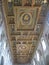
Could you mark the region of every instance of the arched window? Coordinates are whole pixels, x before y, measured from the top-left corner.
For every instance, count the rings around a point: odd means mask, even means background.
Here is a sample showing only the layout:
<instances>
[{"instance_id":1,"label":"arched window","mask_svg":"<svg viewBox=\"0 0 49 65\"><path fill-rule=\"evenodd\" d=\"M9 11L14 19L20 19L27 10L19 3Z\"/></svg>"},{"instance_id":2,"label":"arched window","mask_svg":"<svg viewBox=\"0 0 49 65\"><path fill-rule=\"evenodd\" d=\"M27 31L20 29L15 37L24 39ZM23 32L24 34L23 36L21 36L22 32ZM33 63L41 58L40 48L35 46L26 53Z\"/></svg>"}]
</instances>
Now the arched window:
<instances>
[{"instance_id":1,"label":"arched window","mask_svg":"<svg viewBox=\"0 0 49 65\"><path fill-rule=\"evenodd\" d=\"M46 58L46 65L49 65L49 55L47 55Z\"/></svg>"},{"instance_id":2,"label":"arched window","mask_svg":"<svg viewBox=\"0 0 49 65\"><path fill-rule=\"evenodd\" d=\"M38 61L40 61L40 57L39 52L36 51L37 62Z\"/></svg>"},{"instance_id":3,"label":"arched window","mask_svg":"<svg viewBox=\"0 0 49 65\"><path fill-rule=\"evenodd\" d=\"M4 57L2 55L1 60L1 65L4 65Z\"/></svg>"},{"instance_id":4,"label":"arched window","mask_svg":"<svg viewBox=\"0 0 49 65\"><path fill-rule=\"evenodd\" d=\"M46 43L44 39L42 40L41 41L44 52L46 49Z\"/></svg>"}]
</instances>

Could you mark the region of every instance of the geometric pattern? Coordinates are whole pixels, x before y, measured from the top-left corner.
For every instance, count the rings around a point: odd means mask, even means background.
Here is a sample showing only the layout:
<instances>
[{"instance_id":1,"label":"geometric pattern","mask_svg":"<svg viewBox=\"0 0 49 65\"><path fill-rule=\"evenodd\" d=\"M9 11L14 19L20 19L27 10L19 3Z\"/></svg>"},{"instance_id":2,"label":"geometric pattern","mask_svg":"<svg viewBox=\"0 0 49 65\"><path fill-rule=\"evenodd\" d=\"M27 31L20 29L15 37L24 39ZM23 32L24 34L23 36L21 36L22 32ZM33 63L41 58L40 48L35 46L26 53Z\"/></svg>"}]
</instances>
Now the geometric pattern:
<instances>
[{"instance_id":1,"label":"geometric pattern","mask_svg":"<svg viewBox=\"0 0 49 65\"><path fill-rule=\"evenodd\" d=\"M22 63L20 64L25 63L27 63L31 61L32 57L34 54L36 48L38 44L38 41L42 31L42 24L41 26L40 22L38 22L39 15L41 10L41 7L37 7L33 5L35 5L35 1L34 3L35 0L27 0L27 1L25 0L20 0L22 1L18 0L15 0L15 2L10 2L11 7L8 9L8 4L6 3L10 3L5 0L7 2L3 2L4 4L4 8L5 12L6 16L5 14L6 18L5 16L7 30L7 34L10 44L10 45L12 56L14 63ZM28 2L29 1L30 4L28 4ZM23 3L21 2L23 1ZM24 3L25 1L25 5ZM38 3L37 1L36 3Z\"/></svg>"},{"instance_id":2,"label":"geometric pattern","mask_svg":"<svg viewBox=\"0 0 49 65\"><path fill-rule=\"evenodd\" d=\"M32 55L33 54L36 47L37 42L39 37L40 37L36 34L36 29L35 28L37 28L38 29L38 27L36 27L37 26L37 21L36 20L37 20L37 15L38 15L38 8L31 8L29 7L28 9L27 7L21 7L21 8L20 7L15 7L15 9L14 9L16 14L14 14L15 15L15 33L17 33L17 34L15 34L16 41L17 41L15 45L16 47L15 47L16 48L16 61L17 63L26 63L29 62L32 56ZM40 26L39 26L40 29ZM26 59L27 56L27 59ZM39 32L39 31L38 31ZM19 33L19 34L18 33ZM18 34L18 35L17 35Z\"/></svg>"}]
</instances>

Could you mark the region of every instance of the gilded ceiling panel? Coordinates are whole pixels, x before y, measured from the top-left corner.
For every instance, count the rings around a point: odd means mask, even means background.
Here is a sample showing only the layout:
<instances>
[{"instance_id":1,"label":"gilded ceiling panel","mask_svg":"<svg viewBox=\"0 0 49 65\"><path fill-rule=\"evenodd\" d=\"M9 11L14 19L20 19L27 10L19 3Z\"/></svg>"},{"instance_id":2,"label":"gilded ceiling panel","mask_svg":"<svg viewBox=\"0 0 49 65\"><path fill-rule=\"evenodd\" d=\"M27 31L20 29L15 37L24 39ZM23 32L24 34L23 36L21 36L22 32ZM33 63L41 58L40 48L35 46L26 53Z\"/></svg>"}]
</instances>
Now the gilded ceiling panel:
<instances>
[{"instance_id":1,"label":"gilded ceiling panel","mask_svg":"<svg viewBox=\"0 0 49 65\"><path fill-rule=\"evenodd\" d=\"M5 17L7 29L7 33L10 44L12 56L13 56L13 61L17 63L28 63L32 58L34 54L36 48L38 44L38 41L40 37L42 30L42 24L39 24L42 22L38 22L39 16L41 11L41 7L38 6L42 4L40 3L43 1L39 0L7 0L9 1L5 0L5 2L3 2L5 14Z\"/></svg>"}]
</instances>

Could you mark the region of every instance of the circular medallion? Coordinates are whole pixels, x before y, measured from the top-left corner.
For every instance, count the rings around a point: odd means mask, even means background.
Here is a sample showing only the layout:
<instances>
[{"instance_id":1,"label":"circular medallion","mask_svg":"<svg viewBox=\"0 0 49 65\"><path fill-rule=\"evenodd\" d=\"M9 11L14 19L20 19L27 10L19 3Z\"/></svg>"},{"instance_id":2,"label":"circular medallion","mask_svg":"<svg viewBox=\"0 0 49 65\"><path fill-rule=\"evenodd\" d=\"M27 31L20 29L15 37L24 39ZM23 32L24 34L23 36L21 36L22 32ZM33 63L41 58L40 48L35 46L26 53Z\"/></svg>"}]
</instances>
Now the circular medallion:
<instances>
[{"instance_id":1,"label":"circular medallion","mask_svg":"<svg viewBox=\"0 0 49 65\"><path fill-rule=\"evenodd\" d=\"M30 13L24 13L22 14L20 19L22 24L25 25L29 25L31 23L32 19L32 17Z\"/></svg>"},{"instance_id":2,"label":"circular medallion","mask_svg":"<svg viewBox=\"0 0 49 65\"><path fill-rule=\"evenodd\" d=\"M22 20L24 24L28 24L30 21L30 15L28 14L24 14L22 18Z\"/></svg>"}]
</instances>

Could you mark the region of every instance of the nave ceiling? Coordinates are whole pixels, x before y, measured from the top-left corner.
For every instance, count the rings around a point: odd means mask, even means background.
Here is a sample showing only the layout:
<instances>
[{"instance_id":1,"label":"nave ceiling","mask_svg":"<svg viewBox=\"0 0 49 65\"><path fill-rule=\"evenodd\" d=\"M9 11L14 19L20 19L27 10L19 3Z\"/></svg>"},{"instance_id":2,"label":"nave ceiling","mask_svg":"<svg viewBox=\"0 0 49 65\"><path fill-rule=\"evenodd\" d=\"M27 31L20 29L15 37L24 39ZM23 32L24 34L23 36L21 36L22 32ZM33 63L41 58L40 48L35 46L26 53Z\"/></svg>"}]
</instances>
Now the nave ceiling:
<instances>
[{"instance_id":1,"label":"nave ceiling","mask_svg":"<svg viewBox=\"0 0 49 65\"><path fill-rule=\"evenodd\" d=\"M39 41L43 31L44 23L43 24L45 17L46 12L44 15L43 13L45 9L42 10L42 6L41 5L43 2L43 0L2 0L3 8L5 19L6 29L8 38L11 51L12 56L14 63L19 63L17 64L21 63L19 64L28 63L29 63L34 55L34 53L38 45L38 41Z\"/></svg>"}]
</instances>

